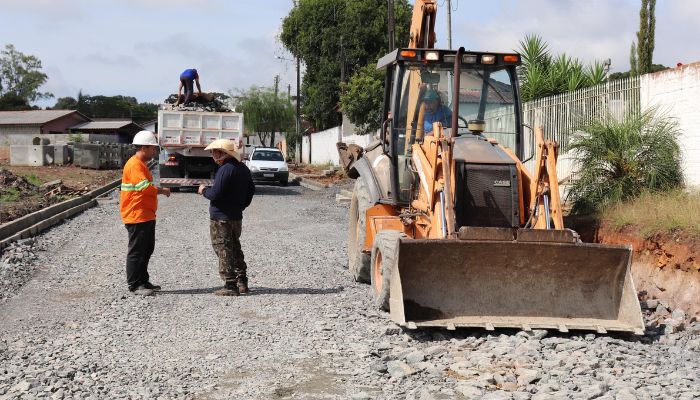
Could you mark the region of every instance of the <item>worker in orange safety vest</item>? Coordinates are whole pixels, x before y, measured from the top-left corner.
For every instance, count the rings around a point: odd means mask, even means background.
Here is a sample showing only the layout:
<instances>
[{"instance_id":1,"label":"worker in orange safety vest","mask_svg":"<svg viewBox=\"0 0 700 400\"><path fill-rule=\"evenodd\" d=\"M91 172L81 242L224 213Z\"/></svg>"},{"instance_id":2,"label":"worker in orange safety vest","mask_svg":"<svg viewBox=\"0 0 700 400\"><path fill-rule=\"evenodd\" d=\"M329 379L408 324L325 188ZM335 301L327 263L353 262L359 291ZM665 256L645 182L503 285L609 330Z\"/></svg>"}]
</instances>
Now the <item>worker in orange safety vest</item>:
<instances>
[{"instance_id":1,"label":"worker in orange safety vest","mask_svg":"<svg viewBox=\"0 0 700 400\"><path fill-rule=\"evenodd\" d=\"M128 287L132 293L146 296L152 295L155 290L160 290L161 287L150 282L147 267L155 246L155 226L158 194L170 197L170 189L156 187L153 182L153 178L146 164L158 154L159 148L155 135L151 131L144 130L137 133L134 138L133 143L137 148L135 155L130 158L124 166L122 179L120 201L120 211L123 222L128 232L129 242L126 263L126 271Z\"/></svg>"}]
</instances>

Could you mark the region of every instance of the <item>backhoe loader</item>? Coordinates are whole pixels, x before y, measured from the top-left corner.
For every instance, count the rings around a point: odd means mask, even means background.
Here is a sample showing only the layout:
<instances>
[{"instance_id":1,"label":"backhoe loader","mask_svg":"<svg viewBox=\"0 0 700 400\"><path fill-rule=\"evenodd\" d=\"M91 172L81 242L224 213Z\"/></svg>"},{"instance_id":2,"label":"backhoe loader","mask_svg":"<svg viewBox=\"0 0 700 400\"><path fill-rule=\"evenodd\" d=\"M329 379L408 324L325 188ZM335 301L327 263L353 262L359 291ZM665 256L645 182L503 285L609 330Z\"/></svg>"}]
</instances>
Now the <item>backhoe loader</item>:
<instances>
[{"instance_id":1,"label":"backhoe loader","mask_svg":"<svg viewBox=\"0 0 700 400\"><path fill-rule=\"evenodd\" d=\"M365 148L352 144L338 143L339 155L348 175L356 180L350 207L348 242L349 269L356 280L370 282L376 305L389 311L391 319L405 328L440 327L452 330L462 327L537 329L610 331L645 333L642 317L630 271L631 247L581 243L576 232L564 228L556 168L558 145L546 139L541 127L526 135L522 121L516 69L521 62L519 53L434 49L435 0L415 0L409 47L396 49L380 59L377 67L385 71L383 124L376 141ZM531 157L523 159L526 147ZM523 162L532 162L531 172Z\"/></svg>"}]
</instances>

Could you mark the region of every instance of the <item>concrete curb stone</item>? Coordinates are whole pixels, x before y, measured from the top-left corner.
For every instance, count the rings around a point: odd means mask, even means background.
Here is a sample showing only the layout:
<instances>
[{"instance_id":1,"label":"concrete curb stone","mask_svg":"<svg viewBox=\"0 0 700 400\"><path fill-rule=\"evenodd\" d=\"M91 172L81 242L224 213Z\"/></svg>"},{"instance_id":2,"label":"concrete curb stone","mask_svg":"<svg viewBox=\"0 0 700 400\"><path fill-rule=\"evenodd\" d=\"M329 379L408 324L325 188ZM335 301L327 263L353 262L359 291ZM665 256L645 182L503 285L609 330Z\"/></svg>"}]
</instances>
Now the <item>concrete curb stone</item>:
<instances>
[{"instance_id":1,"label":"concrete curb stone","mask_svg":"<svg viewBox=\"0 0 700 400\"><path fill-rule=\"evenodd\" d=\"M97 204L96 198L121 184L121 179L117 179L101 187L76 198L70 199L35 212L22 217L16 220L0 225L0 250L4 248L12 242L33 236L44 230Z\"/></svg>"},{"instance_id":2,"label":"concrete curb stone","mask_svg":"<svg viewBox=\"0 0 700 400\"><path fill-rule=\"evenodd\" d=\"M289 174L289 179L297 182L302 186L314 190L321 190L330 187L330 185L326 184L319 183L309 179L306 179L291 172Z\"/></svg>"}]
</instances>

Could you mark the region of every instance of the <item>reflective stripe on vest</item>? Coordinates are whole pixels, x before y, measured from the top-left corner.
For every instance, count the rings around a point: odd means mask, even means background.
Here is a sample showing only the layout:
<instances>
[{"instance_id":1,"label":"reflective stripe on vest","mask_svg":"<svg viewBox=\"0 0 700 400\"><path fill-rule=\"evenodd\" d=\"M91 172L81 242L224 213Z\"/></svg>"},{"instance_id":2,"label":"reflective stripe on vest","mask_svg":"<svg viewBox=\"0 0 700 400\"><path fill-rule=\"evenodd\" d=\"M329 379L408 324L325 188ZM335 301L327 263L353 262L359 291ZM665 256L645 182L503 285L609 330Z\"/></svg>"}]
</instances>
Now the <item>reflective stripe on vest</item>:
<instances>
[{"instance_id":1,"label":"reflective stripe on vest","mask_svg":"<svg viewBox=\"0 0 700 400\"><path fill-rule=\"evenodd\" d=\"M153 184L153 183L146 179L145 179L140 182L136 184L126 184L122 183L121 186L121 191L141 191L148 187L148 186Z\"/></svg>"}]
</instances>

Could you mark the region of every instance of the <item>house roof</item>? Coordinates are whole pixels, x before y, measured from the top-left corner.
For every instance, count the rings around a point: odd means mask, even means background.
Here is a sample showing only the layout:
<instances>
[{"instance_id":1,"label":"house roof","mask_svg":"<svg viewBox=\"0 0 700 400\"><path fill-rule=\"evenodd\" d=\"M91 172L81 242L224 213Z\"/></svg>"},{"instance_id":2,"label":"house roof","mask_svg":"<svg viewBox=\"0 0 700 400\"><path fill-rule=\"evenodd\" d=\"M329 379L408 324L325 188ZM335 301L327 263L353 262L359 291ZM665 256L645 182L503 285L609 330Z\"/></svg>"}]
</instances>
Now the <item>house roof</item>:
<instances>
[{"instance_id":1,"label":"house roof","mask_svg":"<svg viewBox=\"0 0 700 400\"><path fill-rule=\"evenodd\" d=\"M100 120L96 121L92 121L76 125L70 128L76 130L115 130L128 127L133 124L136 127L141 128L140 126L134 123L130 120Z\"/></svg>"},{"instance_id":2,"label":"house roof","mask_svg":"<svg viewBox=\"0 0 700 400\"><path fill-rule=\"evenodd\" d=\"M27 111L0 111L0 125L41 125L68 115L75 113L89 122L90 119L79 112L75 110L29 110Z\"/></svg>"}]
</instances>

